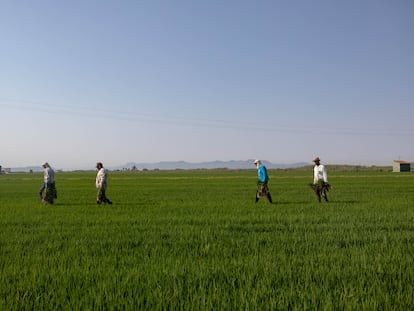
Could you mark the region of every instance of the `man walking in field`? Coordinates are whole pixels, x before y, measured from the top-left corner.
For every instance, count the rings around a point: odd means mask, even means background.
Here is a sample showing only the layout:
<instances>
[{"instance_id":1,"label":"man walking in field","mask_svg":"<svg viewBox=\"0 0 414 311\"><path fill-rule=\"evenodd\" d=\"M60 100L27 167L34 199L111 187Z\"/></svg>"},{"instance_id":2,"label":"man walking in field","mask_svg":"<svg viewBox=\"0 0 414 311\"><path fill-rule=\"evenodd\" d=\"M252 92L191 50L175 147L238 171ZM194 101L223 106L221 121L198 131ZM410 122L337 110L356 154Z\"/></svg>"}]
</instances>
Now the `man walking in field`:
<instances>
[{"instance_id":1,"label":"man walking in field","mask_svg":"<svg viewBox=\"0 0 414 311\"><path fill-rule=\"evenodd\" d=\"M39 194L41 199L44 204L53 204L55 199L57 198L57 191L55 185L55 176L54 171L50 165L46 162L42 162L42 166L44 170L44 181L42 186L39 191Z\"/></svg>"},{"instance_id":2,"label":"man walking in field","mask_svg":"<svg viewBox=\"0 0 414 311\"><path fill-rule=\"evenodd\" d=\"M258 171L258 179L259 177L258 184L258 189L257 187L255 202L258 202L259 198L263 197L267 197L267 198L271 204L272 200L270 192L268 186L268 181L269 179L266 167L262 164L260 160L255 160L254 163Z\"/></svg>"},{"instance_id":3,"label":"man walking in field","mask_svg":"<svg viewBox=\"0 0 414 311\"><path fill-rule=\"evenodd\" d=\"M327 195L330 189L330 185L328 183L327 171L324 165L320 164L320 158L316 156L313 160L314 164L314 180L312 185L311 185L314 190L316 195L319 202L321 202L321 198L322 196L327 203L328 201L328 197Z\"/></svg>"},{"instance_id":4,"label":"man walking in field","mask_svg":"<svg viewBox=\"0 0 414 311\"><path fill-rule=\"evenodd\" d=\"M96 178L96 188L98 189L97 194L97 204L105 203L112 204L112 203L106 196L106 191L108 183L108 175L107 171L103 166L102 162L98 162L96 166L98 170Z\"/></svg>"}]
</instances>

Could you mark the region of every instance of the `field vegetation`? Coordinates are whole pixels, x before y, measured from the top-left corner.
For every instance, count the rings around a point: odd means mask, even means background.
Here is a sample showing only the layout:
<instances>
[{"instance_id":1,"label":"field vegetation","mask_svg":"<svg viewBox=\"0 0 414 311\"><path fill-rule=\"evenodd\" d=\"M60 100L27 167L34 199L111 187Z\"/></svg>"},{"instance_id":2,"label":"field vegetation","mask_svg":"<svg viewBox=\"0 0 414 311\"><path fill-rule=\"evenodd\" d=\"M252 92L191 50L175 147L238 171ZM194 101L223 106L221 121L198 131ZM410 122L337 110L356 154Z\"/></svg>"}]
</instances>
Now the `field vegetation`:
<instances>
[{"instance_id":1,"label":"field vegetation","mask_svg":"<svg viewBox=\"0 0 414 311\"><path fill-rule=\"evenodd\" d=\"M38 196L42 173L0 175L0 310L36 309L41 310L117 310L121 309L248 310L410 310L414 309L414 173L392 173L386 170L348 170L333 169L328 176L331 184L330 202L318 203L308 184L312 181L312 170L271 170L269 186L275 203L271 204L264 199L256 203L254 199L257 179L255 170L232 171L228 170L119 172L110 172L107 195L115 204L98 206L95 201L94 172L69 172L56 174L58 197L54 205L42 205Z\"/></svg>"}]
</instances>

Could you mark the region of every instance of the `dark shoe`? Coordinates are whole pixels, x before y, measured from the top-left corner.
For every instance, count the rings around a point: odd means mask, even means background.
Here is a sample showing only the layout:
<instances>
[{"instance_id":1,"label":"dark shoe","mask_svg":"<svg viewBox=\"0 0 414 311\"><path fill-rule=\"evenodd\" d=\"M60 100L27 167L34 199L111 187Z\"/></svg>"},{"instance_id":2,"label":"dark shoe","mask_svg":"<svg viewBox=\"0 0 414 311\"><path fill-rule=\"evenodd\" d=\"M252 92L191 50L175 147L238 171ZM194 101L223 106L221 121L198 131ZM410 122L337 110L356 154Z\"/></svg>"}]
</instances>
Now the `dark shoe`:
<instances>
[{"instance_id":1,"label":"dark shoe","mask_svg":"<svg viewBox=\"0 0 414 311\"><path fill-rule=\"evenodd\" d=\"M318 200L318 202L321 202L321 196L320 192L316 192L316 196Z\"/></svg>"},{"instance_id":2,"label":"dark shoe","mask_svg":"<svg viewBox=\"0 0 414 311\"><path fill-rule=\"evenodd\" d=\"M270 203L273 203L272 200L271 194L269 193L268 192L267 197Z\"/></svg>"},{"instance_id":3,"label":"dark shoe","mask_svg":"<svg viewBox=\"0 0 414 311\"><path fill-rule=\"evenodd\" d=\"M100 201L98 199L96 203L99 205L103 202Z\"/></svg>"}]
</instances>

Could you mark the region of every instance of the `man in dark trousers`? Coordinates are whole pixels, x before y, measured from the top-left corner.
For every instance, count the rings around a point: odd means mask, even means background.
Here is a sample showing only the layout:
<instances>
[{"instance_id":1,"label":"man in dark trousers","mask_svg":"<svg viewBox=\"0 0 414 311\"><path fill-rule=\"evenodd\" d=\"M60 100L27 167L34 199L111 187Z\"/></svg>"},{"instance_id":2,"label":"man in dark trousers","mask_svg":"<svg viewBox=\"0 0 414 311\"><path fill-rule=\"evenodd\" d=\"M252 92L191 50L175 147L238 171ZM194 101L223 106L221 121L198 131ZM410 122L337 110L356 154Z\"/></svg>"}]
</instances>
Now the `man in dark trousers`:
<instances>
[{"instance_id":1,"label":"man in dark trousers","mask_svg":"<svg viewBox=\"0 0 414 311\"><path fill-rule=\"evenodd\" d=\"M44 204L52 204L54 203L54 199L57 199L57 192L55 184L55 174L53 168L46 162L42 162L42 166L44 170L44 181L42 186L39 191L39 194L41 199Z\"/></svg>"},{"instance_id":2,"label":"man in dark trousers","mask_svg":"<svg viewBox=\"0 0 414 311\"><path fill-rule=\"evenodd\" d=\"M258 189L257 187L255 202L258 202L259 198L263 197L267 197L267 198L271 204L272 200L270 192L268 186L268 181L269 179L266 167L262 164L260 160L255 160L254 163L258 171L258 179L259 177L258 184Z\"/></svg>"},{"instance_id":3,"label":"man in dark trousers","mask_svg":"<svg viewBox=\"0 0 414 311\"><path fill-rule=\"evenodd\" d=\"M330 189L330 186L328 182L327 171L325 166L320 163L320 158L316 156L313 160L314 164L314 180L312 186L319 202L321 202L321 198L322 196L327 203L328 201L328 193Z\"/></svg>"}]
</instances>

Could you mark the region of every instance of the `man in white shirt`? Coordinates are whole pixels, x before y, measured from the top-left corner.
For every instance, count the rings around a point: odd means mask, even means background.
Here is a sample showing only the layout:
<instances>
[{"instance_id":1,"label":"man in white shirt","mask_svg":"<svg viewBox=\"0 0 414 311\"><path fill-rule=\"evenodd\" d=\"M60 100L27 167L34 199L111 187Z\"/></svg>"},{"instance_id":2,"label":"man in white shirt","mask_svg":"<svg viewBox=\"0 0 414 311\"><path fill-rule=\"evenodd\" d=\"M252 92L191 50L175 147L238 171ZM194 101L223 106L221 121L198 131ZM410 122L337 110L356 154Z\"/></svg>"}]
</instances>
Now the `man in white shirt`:
<instances>
[{"instance_id":1,"label":"man in white shirt","mask_svg":"<svg viewBox=\"0 0 414 311\"><path fill-rule=\"evenodd\" d=\"M98 189L97 196L97 204L105 203L112 204L112 203L106 196L106 191L108 183L108 177L107 171L103 166L102 162L98 162L96 166L98 170L98 172L96 178L96 188Z\"/></svg>"},{"instance_id":2,"label":"man in white shirt","mask_svg":"<svg viewBox=\"0 0 414 311\"><path fill-rule=\"evenodd\" d=\"M328 199L327 194L330 189L330 186L328 182L327 171L324 165L320 164L320 158L316 156L313 160L314 164L315 164L313 169L314 171L314 178L312 187L314 190L318 200L320 202L322 196L328 203Z\"/></svg>"},{"instance_id":3,"label":"man in white shirt","mask_svg":"<svg viewBox=\"0 0 414 311\"><path fill-rule=\"evenodd\" d=\"M55 176L54 171L50 165L46 162L42 162L42 166L44 170L44 182L42 186L39 191L39 194L41 199L43 203L48 204L53 204L55 199L57 198L57 193L55 185Z\"/></svg>"}]
</instances>

